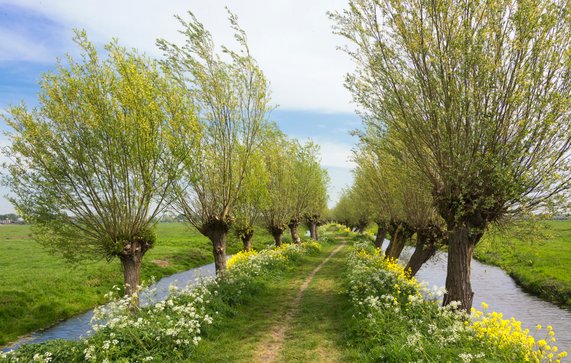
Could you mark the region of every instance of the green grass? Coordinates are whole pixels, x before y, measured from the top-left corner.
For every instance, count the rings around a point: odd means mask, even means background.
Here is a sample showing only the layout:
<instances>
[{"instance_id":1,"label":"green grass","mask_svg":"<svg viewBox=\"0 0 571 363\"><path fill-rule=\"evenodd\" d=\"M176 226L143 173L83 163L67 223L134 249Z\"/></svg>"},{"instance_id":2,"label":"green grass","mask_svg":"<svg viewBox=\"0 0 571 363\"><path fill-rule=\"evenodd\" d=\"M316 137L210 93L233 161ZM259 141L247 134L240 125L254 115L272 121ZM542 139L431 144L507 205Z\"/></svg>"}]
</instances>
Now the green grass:
<instances>
[{"instance_id":1,"label":"green grass","mask_svg":"<svg viewBox=\"0 0 571 363\"><path fill-rule=\"evenodd\" d=\"M283 323L286 313L291 307L301 285L307 277L337 245L333 244L325 244L320 254L313 256L305 256L297 263L295 268L286 272L278 279L267 282L256 295L237 307L234 316L226 318L210 331L198 347L193 362L250 362L255 361L260 348L268 339L275 327ZM347 319L351 318L346 315L348 300L342 289L342 274L344 253L342 251L326 263L316 275L306 291L286 333L280 353L276 359L280 362L315 362L356 361L350 358L351 351L346 348L344 337Z\"/></svg>"},{"instance_id":2,"label":"green grass","mask_svg":"<svg viewBox=\"0 0 571 363\"><path fill-rule=\"evenodd\" d=\"M348 323L351 319L350 312L350 302L345 292L342 278L346 267L345 260L347 256L348 245L329 260L317 274L303 295L298 314L286 336L284 344L284 350L279 360L281 362L352 362L363 361L358 352L347 345L347 333L349 329Z\"/></svg>"},{"instance_id":3,"label":"green grass","mask_svg":"<svg viewBox=\"0 0 571 363\"><path fill-rule=\"evenodd\" d=\"M50 254L30 238L30 227L23 225L0 225L0 346L8 343L29 332L50 326L57 322L88 310L96 305L105 302L104 295L115 285L122 285L123 277L119 261L88 261L78 266L71 265L59 257ZM153 276L158 279L173 273L212 262L212 249L210 241L196 231L181 223L166 223L157 225L157 245L144 256L142 271L143 282ZM254 248L258 249L272 242L271 236L261 228L256 231L254 238ZM235 253L241 249L241 243L232 236L229 241L228 254Z\"/></svg>"},{"instance_id":4,"label":"green grass","mask_svg":"<svg viewBox=\"0 0 571 363\"><path fill-rule=\"evenodd\" d=\"M529 292L556 303L571 306L571 220L565 221L547 221L540 232L547 237L537 238L527 237L521 233L513 233L509 230L501 235L487 238L476 248L475 255L478 260L501 267L507 272L525 289Z\"/></svg>"}]
</instances>

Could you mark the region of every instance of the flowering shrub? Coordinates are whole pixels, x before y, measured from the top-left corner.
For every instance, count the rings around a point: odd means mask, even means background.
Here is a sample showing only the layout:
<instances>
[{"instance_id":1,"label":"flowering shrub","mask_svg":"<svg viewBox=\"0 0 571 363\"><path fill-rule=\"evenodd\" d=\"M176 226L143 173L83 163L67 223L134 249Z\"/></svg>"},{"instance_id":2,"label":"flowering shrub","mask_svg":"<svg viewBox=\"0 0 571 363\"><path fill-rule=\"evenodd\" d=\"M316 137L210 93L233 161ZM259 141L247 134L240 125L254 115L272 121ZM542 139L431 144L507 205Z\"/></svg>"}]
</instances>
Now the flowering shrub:
<instances>
[{"instance_id":1,"label":"flowering shrub","mask_svg":"<svg viewBox=\"0 0 571 363\"><path fill-rule=\"evenodd\" d=\"M524 348L524 354L526 361L537 362L548 362L553 361L558 362L563 358L567 356L567 352L558 352L558 347L550 344L556 342L555 334L551 326L548 325L545 339L536 340L530 333L530 329L522 329L521 322L512 318L508 320L503 319L503 314L495 312L486 312L488 306L486 303L482 303L483 312L472 308L471 313L472 320L469 327L475 331L478 338L485 339L493 341L493 345L497 347L500 351ZM539 334L543 326L537 325L536 329Z\"/></svg>"},{"instance_id":2,"label":"flowering shrub","mask_svg":"<svg viewBox=\"0 0 571 363\"><path fill-rule=\"evenodd\" d=\"M166 300L132 311L131 297L117 297L118 288L109 294L114 299L108 304L96 309L92 321L93 334L88 338L77 341L67 341L59 340L33 345L25 345L13 352L0 354L0 362L160 362L184 361L190 358L206 330L234 305L241 302L245 297L252 296L261 285L262 280L288 267L291 262L305 254L311 254L319 251L321 247L317 242L309 242L296 245L283 245L278 248L270 248L257 252L244 252L234 255L228 262L228 270L222 277L204 279L193 285L182 289L171 286L169 295Z\"/></svg>"},{"instance_id":3,"label":"flowering shrub","mask_svg":"<svg viewBox=\"0 0 571 363\"><path fill-rule=\"evenodd\" d=\"M458 312L454 303L446 307L441 307L437 299L445 292L438 288L429 289L410 276L397 261L386 259L368 243L357 242L353 251L349 254L346 282L348 292L354 311L353 337L356 345L361 345L372 361L425 362L557 362L566 356L565 352L558 353L556 347L548 345L546 340L537 341L530 335L528 330L521 330L521 323L514 320L504 320L499 313L486 313L476 310L470 315ZM552 329L548 329L548 338L554 340Z\"/></svg>"},{"instance_id":4,"label":"flowering shrub","mask_svg":"<svg viewBox=\"0 0 571 363\"><path fill-rule=\"evenodd\" d=\"M227 268L230 269L236 264L238 264L242 263L255 256L258 254L256 250L253 250L249 251L241 251L233 255L227 262Z\"/></svg>"},{"instance_id":5,"label":"flowering shrub","mask_svg":"<svg viewBox=\"0 0 571 363\"><path fill-rule=\"evenodd\" d=\"M321 245L313 240L309 242L303 242L299 244L283 244L279 247L270 247L260 252L252 251L248 252L242 251L232 256L227 263L227 268L234 274L246 272L248 275L257 276L262 271L266 271L271 270L273 266L282 264L292 259L296 259L301 256L307 254L311 255L321 251Z\"/></svg>"}]
</instances>

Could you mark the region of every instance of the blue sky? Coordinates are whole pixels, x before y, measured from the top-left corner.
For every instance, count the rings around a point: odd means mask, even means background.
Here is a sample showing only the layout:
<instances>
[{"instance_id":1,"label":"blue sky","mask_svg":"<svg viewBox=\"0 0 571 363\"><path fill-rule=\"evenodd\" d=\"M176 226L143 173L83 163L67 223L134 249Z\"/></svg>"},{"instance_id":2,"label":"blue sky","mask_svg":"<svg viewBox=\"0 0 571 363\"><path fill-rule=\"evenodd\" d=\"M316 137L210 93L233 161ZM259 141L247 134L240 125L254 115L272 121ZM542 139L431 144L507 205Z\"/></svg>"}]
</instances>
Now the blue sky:
<instances>
[{"instance_id":1,"label":"blue sky","mask_svg":"<svg viewBox=\"0 0 571 363\"><path fill-rule=\"evenodd\" d=\"M175 42L181 38L177 31L179 27L173 16L191 10L212 34L216 44L233 45L224 7L227 6L238 15L241 26L247 31L250 48L271 83L273 102L278 106L271 116L289 136L304 140L310 138L322 146L322 165L328 169L331 178L330 205L334 205L341 189L351 183L351 164L348 160L354 140L348 132L359 127L361 122L354 112L349 93L343 88L343 76L354 68L347 56L335 48L342 45L341 39L331 33L331 23L326 15L327 11L343 8L346 2L326 0L298 1L276 0L272 1L252 0L247 1L185 0L156 1L66 0L0 0L0 113L9 106L23 101L31 106L35 105L39 89L37 83L42 73L53 69L56 59L64 57L66 53L74 55L77 50L71 40L74 28L85 29L93 42L101 46L116 36L123 45L141 50L153 57L160 58L161 54L154 44L157 38L164 38ZM0 198L0 213L12 212L13 208L4 198ZM7 139L1 135L0 145L7 145ZM0 127L6 130L6 125L1 120ZM9 192L0 188L2 196Z\"/></svg>"}]
</instances>

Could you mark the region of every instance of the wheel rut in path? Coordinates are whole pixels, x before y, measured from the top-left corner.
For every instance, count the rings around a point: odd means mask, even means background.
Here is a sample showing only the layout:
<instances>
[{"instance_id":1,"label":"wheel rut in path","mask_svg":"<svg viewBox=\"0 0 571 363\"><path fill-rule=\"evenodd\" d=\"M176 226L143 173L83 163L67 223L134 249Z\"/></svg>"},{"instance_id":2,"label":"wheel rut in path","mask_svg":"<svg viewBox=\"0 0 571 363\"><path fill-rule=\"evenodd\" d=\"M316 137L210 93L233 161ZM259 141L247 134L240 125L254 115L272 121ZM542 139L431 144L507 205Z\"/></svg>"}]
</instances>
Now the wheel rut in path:
<instances>
[{"instance_id":1,"label":"wheel rut in path","mask_svg":"<svg viewBox=\"0 0 571 363\"><path fill-rule=\"evenodd\" d=\"M254 354L255 360L257 362L267 363L276 361L280 354L283 344L285 335L291 324L292 320L295 316L297 312L304 293L315 276L327 262L341 250L345 245L347 241L344 241L330 253L308 276L300 287L298 292L290 307L287 311L281 323L273 327L270 332L268 339L262 342Z\"/></svg>"}]
</instances>

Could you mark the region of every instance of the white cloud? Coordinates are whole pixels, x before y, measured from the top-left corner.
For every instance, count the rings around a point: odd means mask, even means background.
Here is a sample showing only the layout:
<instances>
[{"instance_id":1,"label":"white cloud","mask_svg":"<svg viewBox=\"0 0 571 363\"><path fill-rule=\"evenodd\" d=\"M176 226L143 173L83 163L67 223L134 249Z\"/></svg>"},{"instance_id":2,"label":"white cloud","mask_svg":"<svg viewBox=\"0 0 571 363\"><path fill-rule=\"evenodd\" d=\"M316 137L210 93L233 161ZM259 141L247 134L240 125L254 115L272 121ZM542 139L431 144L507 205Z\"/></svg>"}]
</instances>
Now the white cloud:
<instances>
[{"instance_id":1,"label":"white cloud","mask_svg":"<svg viewBox=\"0 0 571 363\"><path fill-rule=\"evenodd\" d=\"M247 31L251 48L255 56L271 81L275 103L285 108L332 112L352 112L354 108L350 103L350 96L343 86L344 74L353 68L347 56L335 48L343 41L331 32L331 22L326 15L327 11L343 8L347 4L342 0L279 1L255 0L249 1L229 0L225 3L219 1L205 0L190 1L176 0L162 2L129 0L125 1L107 0L72 1L0 0L0 3L7 3L28 8L68 28L71 39L71 28L85 28L93 40L101 43L109 41L113 37L118 37L124 45L138 48L156 56L161 55L154 44L157 37L180 41L182 36L178 33L179 25L172 14L184 14L191 9L212 33L217 44L232 44L232 35L226 19L225 4L239 16L241 26ZM19 51L26 57L44 53L39 44L36 50L29 49L29 54ZM18 44L10 44L16 49ZM24 41L26 48L31 46Z\"/></svg>"},{"instance_id":2,"label":"white cloud","mask_svg":"<svg viewBox=\"0 0 571 363\"><path fill-rule=\"evenodd\" d=\"M321 146L321 157L322 155L321 165L325 167L332 167L349 169L353 169L355 165L353 161L350 160L351 155L351 151L352 145L348 144L331 142L318 138L313 140Z\"/></svg>"}]
</instances>

